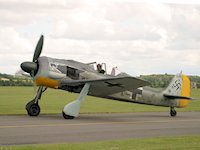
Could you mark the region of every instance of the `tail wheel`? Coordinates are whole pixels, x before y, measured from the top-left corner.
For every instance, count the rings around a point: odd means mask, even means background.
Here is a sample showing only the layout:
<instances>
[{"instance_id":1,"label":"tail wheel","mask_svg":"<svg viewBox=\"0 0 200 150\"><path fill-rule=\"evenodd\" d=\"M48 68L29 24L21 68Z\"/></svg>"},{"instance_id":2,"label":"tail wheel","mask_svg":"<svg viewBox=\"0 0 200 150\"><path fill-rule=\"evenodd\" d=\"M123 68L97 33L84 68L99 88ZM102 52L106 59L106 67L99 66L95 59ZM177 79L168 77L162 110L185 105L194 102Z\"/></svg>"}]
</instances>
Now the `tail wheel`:
<instances>
[{"instance_id":1,"label":"tail wheel","mask_svg":"<svg viewBox=\"0 0 200 150\"><path fill-rule=\"evenodd\" d=\"M173 117L175 117L177 114L176 110L172 107L170 111L170 115Z\"/></svg>"}]
</instances>

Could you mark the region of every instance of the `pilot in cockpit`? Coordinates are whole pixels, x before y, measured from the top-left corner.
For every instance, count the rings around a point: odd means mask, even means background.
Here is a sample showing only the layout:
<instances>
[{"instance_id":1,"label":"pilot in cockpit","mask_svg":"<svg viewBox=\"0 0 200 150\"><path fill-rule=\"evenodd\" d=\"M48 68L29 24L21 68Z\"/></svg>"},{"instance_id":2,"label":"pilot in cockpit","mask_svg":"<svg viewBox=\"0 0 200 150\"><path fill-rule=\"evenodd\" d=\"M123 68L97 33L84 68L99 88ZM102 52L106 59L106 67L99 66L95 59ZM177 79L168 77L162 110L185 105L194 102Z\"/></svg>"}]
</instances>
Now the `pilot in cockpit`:
<instances>
[{"instance_id":1,"label":"pilot in cockpit","mask_svg":"<svg viewBox=\"0 0 200 150\"><path fill-rule=\"evenodd\" d=\"M106 71L102 69L102 65L101 64L97 64L97 71L100 73L104 74L105 72Z\"/></svg>"}]
</instances>

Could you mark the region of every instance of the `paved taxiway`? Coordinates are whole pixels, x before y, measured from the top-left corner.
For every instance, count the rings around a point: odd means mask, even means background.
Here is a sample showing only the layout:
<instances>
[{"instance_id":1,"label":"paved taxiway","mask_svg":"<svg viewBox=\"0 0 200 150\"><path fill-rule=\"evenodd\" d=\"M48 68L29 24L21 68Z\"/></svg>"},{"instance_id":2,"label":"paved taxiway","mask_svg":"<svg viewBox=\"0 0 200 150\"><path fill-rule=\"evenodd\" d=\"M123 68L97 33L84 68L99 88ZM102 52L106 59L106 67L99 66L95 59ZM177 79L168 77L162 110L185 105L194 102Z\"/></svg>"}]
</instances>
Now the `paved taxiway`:
<instances>
[{"instance_id":1,"label":"paved taxiway","mask_svg":"<svg viewBox=\"0 0 200 150\"><path fill-rule=\"evenodd\" d=\"M156 113L140 113L108 114L81 114L80 117L73 120L67 120L63 119L61 115L43 115L36 117L30 117L25 115L17 116L0 116L0 145L30 144L47 143L79 142L92 141L96 141L118 139L134 138L147 137L166 136L183 135L200 135L200 112L179 112L177 117L171 117L165 112L160 112Z\"/></svg>"}]
</instances>

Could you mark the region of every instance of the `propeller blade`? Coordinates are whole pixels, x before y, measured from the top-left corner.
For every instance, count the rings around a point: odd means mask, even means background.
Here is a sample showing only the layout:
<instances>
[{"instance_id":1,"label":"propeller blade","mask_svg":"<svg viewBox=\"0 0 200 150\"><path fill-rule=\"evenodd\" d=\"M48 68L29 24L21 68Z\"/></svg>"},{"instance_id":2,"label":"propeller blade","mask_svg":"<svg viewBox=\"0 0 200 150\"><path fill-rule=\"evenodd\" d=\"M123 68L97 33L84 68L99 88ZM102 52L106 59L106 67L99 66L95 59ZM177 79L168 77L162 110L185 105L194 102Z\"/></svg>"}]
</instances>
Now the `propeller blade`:
<instances>
[{"instance_id":1,"label":"propeller blade","mask_svg":"<svg viewBox=\"0 0 200 150\"><path fill-rule=\"evenodd\" d=\"M37 93L37 86L35 82L33 82L33 92L34 94Z\"/></svg>"},{"instance_id":2,"label":"propeller blade","mask_svg":"<svg viewBox=\"0 0 200 150\"><path fill-rule=\"evenodd\" d=\"M33 62L36 62L40 55L42 51L43 43L44 37L42 34L39 40L35 49L35 50L33 58Z\"/></svg>"},{"instance_id":3,"label":"propeller blade","mask_svg":"<svg viewBox=\"0 0 200 150\"><path fill-rule=\"evenodd\" d=\"M35 71L36 70L33 70L30 72L30 76L33 77L34 77Z\"/></svg>"}]
</instances>

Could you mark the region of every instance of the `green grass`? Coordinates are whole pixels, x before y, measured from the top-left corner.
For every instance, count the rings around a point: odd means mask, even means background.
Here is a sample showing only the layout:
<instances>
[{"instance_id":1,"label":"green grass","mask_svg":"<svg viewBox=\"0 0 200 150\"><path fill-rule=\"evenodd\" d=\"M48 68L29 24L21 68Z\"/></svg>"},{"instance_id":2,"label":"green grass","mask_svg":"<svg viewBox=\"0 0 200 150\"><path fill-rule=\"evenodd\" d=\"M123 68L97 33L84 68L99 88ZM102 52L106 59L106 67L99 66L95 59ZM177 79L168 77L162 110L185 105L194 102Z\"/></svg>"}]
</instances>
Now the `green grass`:
<instances>
[{"instance_id":1,"label":"green grass","mask_svg":"<svg viewBox=\"0 0 200 150\"><path fill-rule=\"evenodd\" d=\"M165 111L169 111L169 108L161 107L151 106L136 104L121 102L110 100L99 98L88 96L85 101L81 107L81 113L86 113L115 112L146 112ZM0 87L0 114L26 114L25 107L26 103L31 100L34 96L34 89L31 87ZM41 111L42 114L53 113L61 113L62 110L64 106L65 105L71 101L75 100L78 96L78 94L73 94L65 91L49 89L42 95L42 100L40 101ZM200 111L200 89L196 89L192 90L192 97L196 98L197 100L192 101L189 106L185 108L177 109L179 111Z\"/></svg>"},{"instance_id":2,"label":"green grass","mask_svg":"<svg viewBox=\"0 0 200 150\"><path fill-rule=\"evenodd\" d=\"M0 146L0 149L3 150L32 150L38 149L39 150L58 150L56 149L63 150L69 149L72 150L103 150L134 150L184 150L199 150L200 148L200 136L178 136L176 137L169 137L149 138L135 139L121 140L117 140L100 142L96 142L76 143L56 144L34 145L12 146Z\"/></svg>"}]
</instances>

